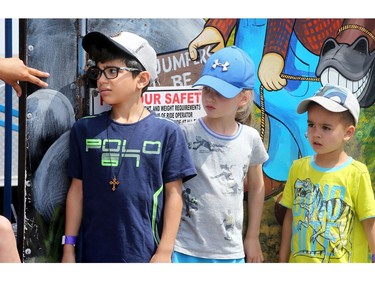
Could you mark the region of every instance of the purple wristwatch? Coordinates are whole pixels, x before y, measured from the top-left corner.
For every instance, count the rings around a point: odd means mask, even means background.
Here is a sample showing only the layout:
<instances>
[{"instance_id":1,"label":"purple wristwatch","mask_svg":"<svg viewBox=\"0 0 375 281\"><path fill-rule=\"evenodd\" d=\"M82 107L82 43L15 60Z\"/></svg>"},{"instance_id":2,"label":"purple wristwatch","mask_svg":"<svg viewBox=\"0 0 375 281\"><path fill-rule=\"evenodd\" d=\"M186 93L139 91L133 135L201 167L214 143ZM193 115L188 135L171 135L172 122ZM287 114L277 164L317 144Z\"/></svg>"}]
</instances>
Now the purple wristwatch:
<instances>
[{"instance_id":1,"label":"purple wristwatch","mask_svg":"<svg viewBox=\"0 0 375 281\"><path fill-rule=\"evenodd\" d=\"M77 240L77 236L67 236L63 235L62 238L62 245L69 244L75 246Z\"/></svg>"}]
</instances>

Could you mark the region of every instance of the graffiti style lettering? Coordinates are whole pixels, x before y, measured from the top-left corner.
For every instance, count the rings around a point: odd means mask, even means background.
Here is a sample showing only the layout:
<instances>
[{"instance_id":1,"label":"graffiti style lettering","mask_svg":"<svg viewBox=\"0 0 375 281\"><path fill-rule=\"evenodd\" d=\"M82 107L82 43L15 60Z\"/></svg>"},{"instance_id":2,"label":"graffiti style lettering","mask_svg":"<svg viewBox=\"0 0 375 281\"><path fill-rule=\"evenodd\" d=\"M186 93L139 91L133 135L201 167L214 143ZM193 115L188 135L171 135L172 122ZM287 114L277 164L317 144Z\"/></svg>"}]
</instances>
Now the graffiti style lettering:
<instances>
[{"instance_id":1,"label":"graffiti style lettering","mask_svg":"<svg viewBox=\"0 0 375 281\"><path fill-rule=\"evenodd\" d=\"M171 80L173 81L173 86L187 86L191 84L192 80L191 77L190 79L192 73L190 72L186 72L179 75L175 75L171 76Z\"/></svg>"},{"instance_id":2,"label":"graffiti style lettering","mask_svg":"<svg viewBox=\"0 0 375 281\"><path fill-rule=\"evenodd\" d=\"M139 167L142 154L160 154L161 147L162 145L160 141L144 141L142 145L142 153L140 149L130 149L126 148L127 140L115 139L103 139L105 140L97 139L86 139L86 152L89 152L89 150L99 150L102 152L101 159L101 165L108 167L117 167L120 163L120 157L127 158L134 158L135 162L135 167Z\"/></svg>"}]
</instances>

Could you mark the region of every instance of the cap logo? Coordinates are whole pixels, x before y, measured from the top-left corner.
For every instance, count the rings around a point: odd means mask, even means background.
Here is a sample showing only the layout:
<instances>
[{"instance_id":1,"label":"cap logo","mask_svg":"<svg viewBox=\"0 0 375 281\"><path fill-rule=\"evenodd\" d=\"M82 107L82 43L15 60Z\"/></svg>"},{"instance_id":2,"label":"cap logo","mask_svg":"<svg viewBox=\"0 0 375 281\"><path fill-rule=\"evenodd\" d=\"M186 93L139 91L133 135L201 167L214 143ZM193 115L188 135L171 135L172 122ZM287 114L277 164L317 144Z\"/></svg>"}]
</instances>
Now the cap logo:
<instances>
[{"instance_id":1,"label":"cap logo","mask_svg":"<svg viewBox=\"0 0 375 281\"><path fill-rule=\"evenodd\" d=\"M144 44L140 45L135 51L135 53L138 53L143 47L144 49Z\"/></svg>"},{"instance_id":2,"label":"cap logo","mask_svg":"<svg viewBox=\"0 0 375 281\"><path fill-rule=\"evenodd\" d=\"M325 92L323 96L336 102L343 106L344 106L345 102L346 102L347 96L345 93L333 91Z\"/></svg>"},{"instance_id":3,"label":"cap logo","mask_svg":"<svg viewBox=\"0 0 375 281\"><path fill-rule=\"evenodd\" d=\"M214 69L219 66L222 67L222 71L224 72L228 70L228 68L226 68L230 65L229 62L226 61L225 63L221 63L220 64L219 59L216 59L213 64L212 67Z\"/></svg>"}]
</instances>

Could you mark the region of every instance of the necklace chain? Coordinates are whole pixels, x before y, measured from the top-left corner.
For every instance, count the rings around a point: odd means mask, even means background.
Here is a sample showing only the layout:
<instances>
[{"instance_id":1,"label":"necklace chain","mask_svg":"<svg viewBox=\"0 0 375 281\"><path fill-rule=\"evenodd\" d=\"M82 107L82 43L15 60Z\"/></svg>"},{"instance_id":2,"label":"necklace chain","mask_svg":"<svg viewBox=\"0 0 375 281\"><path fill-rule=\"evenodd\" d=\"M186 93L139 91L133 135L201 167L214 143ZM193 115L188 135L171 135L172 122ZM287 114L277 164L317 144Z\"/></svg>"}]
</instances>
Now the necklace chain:
<instances>
[{"instance_id":1,"label":"necklace chain","mask_svg":"<svg viewBox=\"0 0 375 281\"><path fill-rule=\"evenodd\" d=\"M120 162L119 167L117 173L113 172L114 175L112 179L108 182L111 187L112 191L114 192L120 184L120 183L117 178L121 170L122 165L124 161L124 160L122 159L126 157L121 157L121 152L120 154ZM137 124L135 124L134 128L131 135L130 136L129 141L126 142L126 148L124 152L124 156L125 156L129 146L131 139L132 139L136 129ZM144 112L145 108L144 106L142 110L142 111L136 123L138 123L140 120ZM109 129L110 123L107 128L107 140L109 143ZM109 147L109 151L110 161L112 165L112 161L111 150ZM111 174L112 172L112 166L110 166L111 170Z\"/></svg>"}]
</instances>

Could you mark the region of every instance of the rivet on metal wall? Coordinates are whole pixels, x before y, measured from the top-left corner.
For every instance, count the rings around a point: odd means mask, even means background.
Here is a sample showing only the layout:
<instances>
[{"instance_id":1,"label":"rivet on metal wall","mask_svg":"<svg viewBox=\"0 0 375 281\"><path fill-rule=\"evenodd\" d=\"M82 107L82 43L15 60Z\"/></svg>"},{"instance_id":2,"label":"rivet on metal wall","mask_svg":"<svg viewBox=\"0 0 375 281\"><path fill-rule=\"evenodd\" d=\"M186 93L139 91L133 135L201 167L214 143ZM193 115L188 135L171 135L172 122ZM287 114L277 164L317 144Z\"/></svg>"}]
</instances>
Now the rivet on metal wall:
<instances>
[{"instance_id":1,"label":"rivet on metal wall","mask_svg":"<svg viewBox=\"0 0 375 281\"><path fill-rule=\"evenodd\" d=\"M96 89L92 89L91 88L90 93L93 97L97 97L99 93L100 92Z\"/></svg>"}]
</instances>

